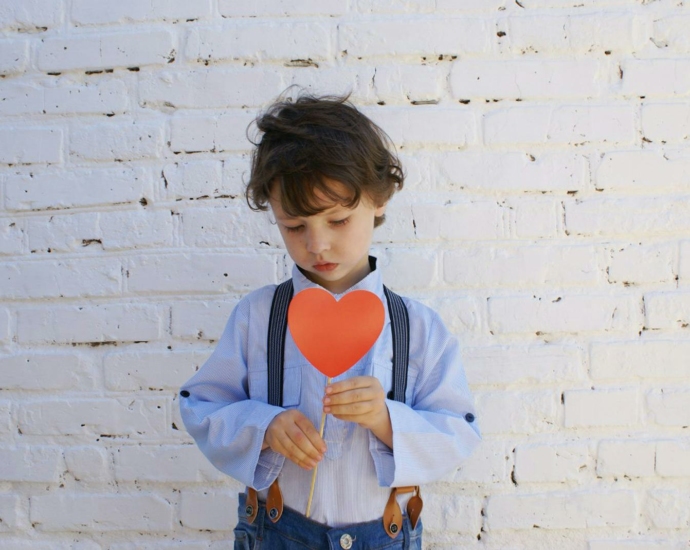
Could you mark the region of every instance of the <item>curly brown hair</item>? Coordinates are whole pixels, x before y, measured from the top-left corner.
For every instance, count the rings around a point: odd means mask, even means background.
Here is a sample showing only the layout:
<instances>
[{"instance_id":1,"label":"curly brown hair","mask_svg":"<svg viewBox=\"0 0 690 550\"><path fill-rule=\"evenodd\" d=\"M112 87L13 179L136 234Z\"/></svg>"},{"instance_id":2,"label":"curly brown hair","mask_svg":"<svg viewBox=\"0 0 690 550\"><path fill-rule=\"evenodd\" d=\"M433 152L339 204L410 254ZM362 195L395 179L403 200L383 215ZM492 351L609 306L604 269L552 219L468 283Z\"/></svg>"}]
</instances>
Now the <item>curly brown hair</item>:
<instances>
[{"instance_id":1,"label":"curly brown hair","mask_svg":"<svg viewBox=\"0 0 690 550\"><path fill-rule=\"evenodd\" d=\"M252 141L255 146L252 156L251 173L245 192L248 205L254 210L267 211L272 190L277 186L283 210L291 216L310 216L322 211L326 208L316 199L315 190L335 203L354 208L361 200L363 192L377 207L385 204L395 192L403 188L404 174L389 137L374 123L354 107L348 100L348 96L315 96L302 94L295 100L279 99L252 122L262 134L260 142ZM335 180L343 184L347 190L347 196L338 195L326 180ZM375 218L375 227L384 222L384 216Z\"/></svg>"}]
</instances>

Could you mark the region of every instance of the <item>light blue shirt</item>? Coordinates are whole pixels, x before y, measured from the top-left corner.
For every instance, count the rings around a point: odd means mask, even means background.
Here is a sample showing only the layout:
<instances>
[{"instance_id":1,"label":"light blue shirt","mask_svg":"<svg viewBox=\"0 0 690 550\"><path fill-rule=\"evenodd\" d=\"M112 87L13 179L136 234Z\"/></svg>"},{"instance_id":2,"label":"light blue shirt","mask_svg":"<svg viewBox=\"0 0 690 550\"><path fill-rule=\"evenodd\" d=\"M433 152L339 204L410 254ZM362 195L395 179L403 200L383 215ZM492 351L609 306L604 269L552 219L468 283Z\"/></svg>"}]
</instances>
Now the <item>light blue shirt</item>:
<instances>
[{"instance_id":1,"label":"light blue shirt","mask_svg":"<svg viewBox=\"0 0 690 550\"><path fill-rule=\"evenodd\" d=\"M334 527L381 518L392 486L419 485L437 480L454 471L480 441L473 401L461 363L459 344L434 311L413 299L403 298L410 316L410 353L405 404L387 399L393 434L393 450L360 425L327 416L324 437L328 449L318 468L311 519ZM286 507L305 513L312 474L269 449L261 450L265 432L272 419L285 409L267 404L267 334L270 308L276 285L269 285L254 291L241 300L233 312L214 352L205 364L182 388L180 407L185 426L207 458L221 471L258 491L264 499L267 489L278 476ZM299 409L318 429L327 377L310 365L296 346L288 329L285 346L283 407ZM379 270L375 270L336 299L353 290L368 290L380 297L386 307L384 328L376 343L360 361L333 382L364 374L378 377L386 393L391 389L392 369L392 339L387 305ZM316 286L295 267L293 271L294 293ZM401 506L405 504L408 495L400 498Z\"/></svg>"}]
</instances>

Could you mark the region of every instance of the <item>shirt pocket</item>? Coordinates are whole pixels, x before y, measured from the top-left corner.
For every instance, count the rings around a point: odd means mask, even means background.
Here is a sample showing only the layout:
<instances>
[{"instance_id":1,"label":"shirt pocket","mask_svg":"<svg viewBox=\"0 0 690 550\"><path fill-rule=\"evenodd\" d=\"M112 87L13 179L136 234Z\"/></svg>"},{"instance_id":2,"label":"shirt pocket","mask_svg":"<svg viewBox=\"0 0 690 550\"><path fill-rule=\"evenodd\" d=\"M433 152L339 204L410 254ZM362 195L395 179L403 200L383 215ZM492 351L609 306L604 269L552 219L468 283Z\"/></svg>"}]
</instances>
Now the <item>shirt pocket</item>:
<instances>
[{"instance_id":1,"label":"shirt pocket","mask_svg":"<svg viewBox=\"0 0 690 550\"><path fill-rule=\"evenodd\" d=\"M296 365L285 367L283 373L283 400L282 405L284 408L297 407L301 401L301 388L302 384L301 375L301 365ZM262 370L260 371L250 371L248 375L249 379L249 388L250 398L268 403L268 370Z\"/></svg>"},{"instance_id":2,"label":"shirt pocket","mask_svg":"<svg viewBox=\"0 0 690 550\"><path fill-rule=\"evenodd\" d=\"M378 379L388 399L392 399L393 393L392 394L393 367L392 363L388 362L375 361L372 365L372 375ZM418 374L416 370L408 366L406 391L405 392L405 403L410 406L413 404L414 389Z\"/></svg>"}]
</instances>

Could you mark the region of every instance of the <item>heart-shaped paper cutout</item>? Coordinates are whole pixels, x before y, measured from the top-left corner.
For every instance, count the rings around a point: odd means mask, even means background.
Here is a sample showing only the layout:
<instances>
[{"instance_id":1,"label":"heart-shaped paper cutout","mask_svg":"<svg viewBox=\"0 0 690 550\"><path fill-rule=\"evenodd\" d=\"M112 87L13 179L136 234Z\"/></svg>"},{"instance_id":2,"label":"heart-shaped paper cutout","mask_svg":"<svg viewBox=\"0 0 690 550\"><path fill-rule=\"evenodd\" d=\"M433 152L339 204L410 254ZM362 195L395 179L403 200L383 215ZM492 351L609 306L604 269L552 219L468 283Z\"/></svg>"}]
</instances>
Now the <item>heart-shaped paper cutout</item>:
<instances>
[{"instance_id":1,"label":"heart-shaped paper cutout","mask_svg":"<svg viewBox=\"0 0 690 550\"><path fill-rule=\"evenodd\" d=\"M328 377L336 377L349 369L365 355L377 340L383 328L385 317L383 303L376 294L363 290L351 291L338 301L327 291L317 288L309 288L298 293L291 301L288 312L288 325L292 336L298 348L311 364Z\"/></svg>"}]
</instances>

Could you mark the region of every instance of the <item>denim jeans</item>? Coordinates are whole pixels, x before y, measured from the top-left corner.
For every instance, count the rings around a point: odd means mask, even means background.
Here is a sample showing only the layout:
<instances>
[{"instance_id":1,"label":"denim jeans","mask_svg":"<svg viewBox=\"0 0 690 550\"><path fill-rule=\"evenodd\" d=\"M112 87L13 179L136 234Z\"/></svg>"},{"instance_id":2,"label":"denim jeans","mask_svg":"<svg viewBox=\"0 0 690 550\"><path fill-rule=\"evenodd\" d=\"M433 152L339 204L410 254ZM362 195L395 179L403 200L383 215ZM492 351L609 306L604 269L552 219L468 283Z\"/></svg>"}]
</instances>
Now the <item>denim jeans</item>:
<instances>
[{"instance_id":1,"label":"denim jeans","mask_svg":"<svg viewBox=\"0 0 690 550\"><path fill-rule=\"evenodd\" d=\"M239 497L239 521L235 530L235 550L370 550L422 550L422 523L419 519L416 529L412 530L408 517L404 516L402 530L395 539L390 538L384 529L382 519L338 528L332 528L316 522L285 506L281 519L274 523L268 517L264 503L260 501L258 513L253 524L248 524L245 509L246 496L243 492Z\"/></svg>"}]
</instances>

